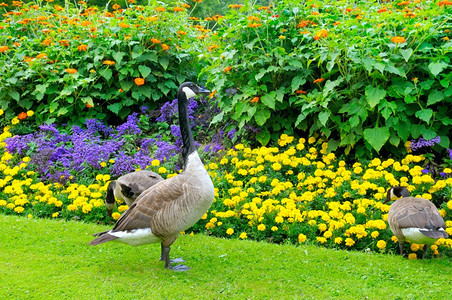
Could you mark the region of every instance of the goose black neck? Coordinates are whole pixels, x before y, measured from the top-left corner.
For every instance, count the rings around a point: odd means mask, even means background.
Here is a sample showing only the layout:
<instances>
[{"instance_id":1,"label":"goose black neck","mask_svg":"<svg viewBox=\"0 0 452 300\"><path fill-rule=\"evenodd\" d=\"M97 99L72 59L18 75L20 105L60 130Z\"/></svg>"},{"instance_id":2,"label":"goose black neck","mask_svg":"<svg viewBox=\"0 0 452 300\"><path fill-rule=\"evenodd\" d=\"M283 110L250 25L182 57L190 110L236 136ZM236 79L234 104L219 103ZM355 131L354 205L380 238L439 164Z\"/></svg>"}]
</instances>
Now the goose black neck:
<instances>
[{"instance_id":1,"label":"goose black neck","mask_svg":"<svg viewBox=\"0 0 452 300\"><path fill-rule=\"evenodd\" d=\"M196 151L195 143L189 123L188 113L187 108L187 99L184 92L180 91L179 90L178 95L178 104L179 122L182 140L183 141L182 158L183 156L184 168L188 155Z\"/></svg>"}]
</instances>

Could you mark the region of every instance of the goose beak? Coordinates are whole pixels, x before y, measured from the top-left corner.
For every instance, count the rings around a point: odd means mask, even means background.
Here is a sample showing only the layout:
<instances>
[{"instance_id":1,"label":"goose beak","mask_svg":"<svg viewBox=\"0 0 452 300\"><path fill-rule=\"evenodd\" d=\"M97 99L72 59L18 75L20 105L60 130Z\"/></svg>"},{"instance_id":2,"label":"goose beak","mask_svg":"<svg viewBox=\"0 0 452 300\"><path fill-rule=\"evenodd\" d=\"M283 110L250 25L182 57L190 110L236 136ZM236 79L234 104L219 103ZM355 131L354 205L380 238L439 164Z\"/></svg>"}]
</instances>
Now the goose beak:
<instances>
[{"instance_id":1,"label":"goose beak","mask_svg":"<svg viewBox=\"0 0 452 300\"><path fill-rule=\"evenodd\" d=\"M211 92L211 91L201 87L199 87L198 92L198 94L210 94Z\"/></svg>"}]
</instances>

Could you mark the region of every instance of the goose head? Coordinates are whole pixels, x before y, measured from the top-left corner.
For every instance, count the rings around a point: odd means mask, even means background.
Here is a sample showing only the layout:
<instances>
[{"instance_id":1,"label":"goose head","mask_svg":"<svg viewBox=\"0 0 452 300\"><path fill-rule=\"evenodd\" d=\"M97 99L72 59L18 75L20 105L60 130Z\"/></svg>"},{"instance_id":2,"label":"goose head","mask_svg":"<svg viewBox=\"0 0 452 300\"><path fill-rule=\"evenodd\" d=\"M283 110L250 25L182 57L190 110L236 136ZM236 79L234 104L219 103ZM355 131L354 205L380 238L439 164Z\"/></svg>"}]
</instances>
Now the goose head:
<instances>
[{"instance_id":1,"label":"goose head","mask_svg":"<svg viewBox=\"0 0 452 300\"><path fill-rule=\"evenodd\" d=\"M115 205L116 200L115 199L114 192L116 184L116 182L115 181L111 181L108 186L105 200L105 205L107 209L108 216L112 217L112 213Z\"/></svg>"},{"instance_id":2,"label":"goose head","mask_svg":"<svg viewBox=\"0 0 452 300\"><path fill-rule=\"evenodd\" d=\"M186 97L184 98L187 99L194 97L199 94L208 94L211 92L210 91L204 88L200 87L194 83L192 82L186 82L182 84L181 84L178 90L178 95L181 94L182 94Z\"/></svg>"},{"instance_id":3,"label":"goose head","mask_svg":"<svg viewBox=\"0 0 452 300\"><path fill-rule=\"evenodd\" d=\"M395 186L388 189L387 194L386 200L383 202L385 203L399 199L399 198L408 197L410 196L410 194L407 188L402 186Z\"/></svg>"}]
</instances>

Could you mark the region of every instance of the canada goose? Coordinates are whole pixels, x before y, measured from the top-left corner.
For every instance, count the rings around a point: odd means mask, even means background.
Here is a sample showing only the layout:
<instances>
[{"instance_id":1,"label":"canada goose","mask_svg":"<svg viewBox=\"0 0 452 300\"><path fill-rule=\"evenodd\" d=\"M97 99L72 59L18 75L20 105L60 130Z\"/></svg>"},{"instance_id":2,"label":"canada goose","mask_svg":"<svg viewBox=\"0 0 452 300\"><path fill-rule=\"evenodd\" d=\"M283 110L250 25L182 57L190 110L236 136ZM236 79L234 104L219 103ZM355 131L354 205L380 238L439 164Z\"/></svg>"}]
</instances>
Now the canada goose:
<instances>
[{"instance_id":1,"label":"canada goose","mask_svg":"<svg viewBox=\"0 0 452 300\"><path fill-rule=\"evenodd\" d=\"M154 172L146 170L140 170L121 176L115 181L110 182L107 188L107 192L105 200L105 205L107 209L108 215L111 216L115 205L116 199L124 201L130 207L140 194L146 190L150 187L163 180L163 178L158 174Z\"/></svg>"},{"instance_id":2,"label":"canada goose","mask_svg":"<svg viewBox=\"0 0 452 300\"><path fill-rule=\"evenodd\" d=\"M213 202L214 194L214 187L210 177L203 164L196 149L189 123L187 108L187 99L202 93L209 93L209 91L187 81L180 86L177 93L180 128L183 142L182 155L184 164L182 173L176 176L157 183L142 193L130 207L118 220L112 230L95 234L97 238L90 242L91 246L114 240L134 246L153 243L161 243L161 256L160 260L165 261L165 267L172 270L183 271L191 269L184 265L172 265L171 263L184 261L181 259L170 261L169 257L170 247L181 232L194 225L207 211Z\"/></svg>"},{"instance_id":3,"label":"canada goose","mask_svg":"<svg viewBox=\"0 0 452 300\"><path fill-rule=\"evenodd\" d=\"M406 187L396 186L390 188L387 192L387 198L385 203L392 200L396 200L391 206L388 215L388 222L392 232L397 238L399 245L400 255L403 255L403 244L405 240L418 244L424 244L424 250L422 258L424 258L428 249L428 245L433 243L440 238L446 238L449 236L445 231L446 226L444 220L433 203L426 199L411 197L409 192Z\"/></svg>"}]
</instances>

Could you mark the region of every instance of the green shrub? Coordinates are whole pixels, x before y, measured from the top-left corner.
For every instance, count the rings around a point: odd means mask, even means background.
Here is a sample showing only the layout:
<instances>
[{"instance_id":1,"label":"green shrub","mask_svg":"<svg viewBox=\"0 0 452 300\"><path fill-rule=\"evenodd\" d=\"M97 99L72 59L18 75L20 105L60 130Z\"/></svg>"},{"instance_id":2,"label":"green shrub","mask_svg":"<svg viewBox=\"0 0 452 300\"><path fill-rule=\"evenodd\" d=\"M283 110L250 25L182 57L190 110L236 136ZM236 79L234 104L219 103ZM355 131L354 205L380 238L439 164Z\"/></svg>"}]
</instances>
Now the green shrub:
<instances>
[{"instance_id":1,"label":"green shrub","mask_svg":"<svg viewBox=\"0 0 452 300\"><path fill-rule=\"evenodd\" d=\"M211 85L215 86L223 114L215 119L230 118L237 121L242 132L249 125L258 128L257 139L263 145L283 134L325 135L330 141L330 151L342 146L347 154L356 147L359 155L381 150L384 145L391 149L410 139L416 139L422 136L428 140L440 135L442 147L447 148L451 144L448 136L451 123L452 79L452 44L449 40L451 23L451 5L440 5L431 1L402 2L389 4L367 3L352 4L342 1L333 3L287 1L273 8L245 6L231 9L222 21L216 41L220 46L213 58L214 63L205 70ZM225 92L232 89L235 95Z\"/></svg>"},{"instance_id":2,"label":"green shrub","mask_svg":"<svg viewBox=\"0 0 452 300\"><path fill-rule=\"evenodd\" d=\"M145 105L154 110L158 104L174 97L179 84L188 79L195 80L199 67L196 56L203 43L201 38L202 32L193 27L185 9L174 11L175 5L160 9L153 6L144 7L138 6L123 10L118 9L113 12L101 12L85 5L68 9L47 5L43 7L25 5L20 11L9 13L6 18L0 23L2 34L0 38L0 45L7 48L0 55L0 69L2 75L0 79L0 106L5 112L7 121L26 109L35 111L38 123L46 122L56 122L83 123L85 118L97 118L116 124L141 106Z\"/></svg>"}]
</instances>

